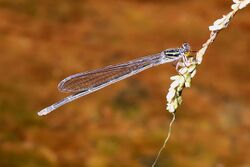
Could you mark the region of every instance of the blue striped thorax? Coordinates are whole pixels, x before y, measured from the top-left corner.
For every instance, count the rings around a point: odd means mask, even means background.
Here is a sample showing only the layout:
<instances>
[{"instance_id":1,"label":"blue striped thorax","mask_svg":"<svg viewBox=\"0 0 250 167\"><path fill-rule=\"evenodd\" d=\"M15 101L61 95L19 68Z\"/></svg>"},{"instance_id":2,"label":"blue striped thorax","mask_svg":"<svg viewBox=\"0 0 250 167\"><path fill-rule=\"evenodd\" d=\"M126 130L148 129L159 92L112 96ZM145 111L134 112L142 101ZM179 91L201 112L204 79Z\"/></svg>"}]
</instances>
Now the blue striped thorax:
<instances>
[{"instance_id":1,"label":"blue striped thorax","mask_svg":"<svg viewBox=\"0 0 250 167\"><path fill-rule=\"evenodd\" d=\"M163 51L164 55L168 58L173 59L177 59L183 56L190 56L191 54L190 45L188 43L184 43L183 42L182 47L179 48L167 49Z\"/></svg>"}]
</instances>

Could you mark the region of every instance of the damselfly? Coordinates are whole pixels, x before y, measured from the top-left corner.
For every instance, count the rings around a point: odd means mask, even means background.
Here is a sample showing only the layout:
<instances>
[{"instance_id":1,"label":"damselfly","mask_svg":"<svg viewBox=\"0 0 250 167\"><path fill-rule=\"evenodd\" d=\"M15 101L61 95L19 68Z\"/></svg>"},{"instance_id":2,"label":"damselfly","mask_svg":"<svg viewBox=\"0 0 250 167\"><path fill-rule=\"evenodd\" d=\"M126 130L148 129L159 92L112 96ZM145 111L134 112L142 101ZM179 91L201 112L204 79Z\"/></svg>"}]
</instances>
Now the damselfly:
<instances>
[{"instance_id":1,"label":"damselfly","mask_svg":"<svg viewBox=\"0 0 250 167\"><path fill-rule=\"evenodd\" d=\"M133 60L128 62L116 65L112 65L102 68L95 70L82 73L75 74L68 77L61 81L58 86L59 91L64 92L73 93L73 94L42 110L37 115L45 115L65 104L86 95L105 87L112 84L131 76L151 67L166 63L178 61L183 59L184 63L187 59L187 58L191 53L190 45L184 42L180 48L173 48L167 49L157 54L151 55Z\"/></svg>"}]
</instances>

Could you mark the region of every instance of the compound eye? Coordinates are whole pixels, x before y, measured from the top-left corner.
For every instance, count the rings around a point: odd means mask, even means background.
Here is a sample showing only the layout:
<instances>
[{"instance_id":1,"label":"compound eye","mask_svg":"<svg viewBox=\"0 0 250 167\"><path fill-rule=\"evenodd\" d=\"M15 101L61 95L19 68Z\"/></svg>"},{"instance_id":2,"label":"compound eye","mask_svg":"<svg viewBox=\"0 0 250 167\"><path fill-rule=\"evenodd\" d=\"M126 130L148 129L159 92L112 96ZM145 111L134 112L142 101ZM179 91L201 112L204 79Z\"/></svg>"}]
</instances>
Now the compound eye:
<instances>
[{"instance_id":1,"label":"compound eye","mask_svg":"<svg viewBox=\"0 0 250 167\"><path fill-rule=\"evenodd\" d=\"M189 44L187 43L183 43L182 45L182 49L183 48L185 53L190 52L190 48L191 49Z\"/></svg>"}]
</instances>

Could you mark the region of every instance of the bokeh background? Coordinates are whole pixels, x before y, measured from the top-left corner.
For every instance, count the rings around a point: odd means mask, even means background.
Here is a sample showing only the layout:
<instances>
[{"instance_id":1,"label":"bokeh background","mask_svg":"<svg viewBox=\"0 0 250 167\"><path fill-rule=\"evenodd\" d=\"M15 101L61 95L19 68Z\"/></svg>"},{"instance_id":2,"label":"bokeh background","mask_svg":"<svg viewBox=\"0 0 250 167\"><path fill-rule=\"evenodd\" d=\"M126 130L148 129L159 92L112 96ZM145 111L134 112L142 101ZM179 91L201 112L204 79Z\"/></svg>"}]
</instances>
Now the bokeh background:
<instances>
[{"instance_id":1,"label":"bokeh background","mask_svg":"<svg viewBox=\"0 0 250 167\"><path fill-rule=\"evenodd\" d=\"M208 1L192 0L129 0L123 1L105 0L0 0L0 167L7 167L150 167L167 134L168 126L171 116L165 109L166 102L165 98L170 82L169 77L177 72L171 64L162 65L151 69L75 101L44 117L38 117L37 112L47 106L68 95L57 91L58 82L71 74L122 62L157 52L170 47L178 47L185 41L189 42L194 50L198 50L208 37L209 33L208 28L216 19L229 12L232 2L228 0L212 0ZM250 161L250 67L249 55L250 51L250 7L238 13L230 26L220 34L205 56L204 63L200 66L191 88L184 91L184 103L178 111L171 138L160 158L158 166L187 167L250 167Z\"/></svg>"}]
</instances>

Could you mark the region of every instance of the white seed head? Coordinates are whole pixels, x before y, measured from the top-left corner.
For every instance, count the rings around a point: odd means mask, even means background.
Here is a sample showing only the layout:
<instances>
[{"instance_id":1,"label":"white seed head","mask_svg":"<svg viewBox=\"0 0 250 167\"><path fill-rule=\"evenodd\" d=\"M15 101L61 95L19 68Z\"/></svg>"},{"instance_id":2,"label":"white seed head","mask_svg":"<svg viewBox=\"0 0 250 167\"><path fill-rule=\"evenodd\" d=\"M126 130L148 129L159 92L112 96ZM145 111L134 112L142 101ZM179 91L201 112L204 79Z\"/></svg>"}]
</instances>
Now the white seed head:
<instances>
[{"instance_id":1,"label":"white seed head","mask_svg":"<svg viewBox=\"0 0 250 167\"><path fill-rule=\"evenodd\" d=\"M182 68L179 70L180 75L181 74L185 74L188 70L188 68L186 67Z\"/></svg>"},{"instance_id":2,"label":"white seed head","mask_svg":"<svg viewBox=\"0 0 250 167\"><path fill-rule=\"evenodd\" d=\"M174 105L171 103L169 104L167 104L167 109L170 113L174 113L175 111Z\"/></svg>"},{"instance_id":3,"label":"white seed head","mask_svg":"<svg viewBox=\"0 0 250 167\"><path fill-rule=\"evenodd\" d=\"M169 78L172 80L177 80L180 76L179 75L176 75Z\"/></svg>"},{"instance_id":4,"label":"white seed head","mask_svg":"<svg viewBox=\"0 0 250 167\"><path fill-rule=\"evenodd\" d=\"M178 100L176 99L174 99L173 104L174 109L176 110L177 109L179 105L178 104Z\"/></svg>"},{"instance_id":5,"label":"white seed head","mask_svg":"<svg viewBox=\"0 0 250 167\"><path fill-rule=\"evenodd\" d=\"M182 76L181 76L176 80L178 81L180 85L184 83L185 82L185 78Z\"/></svg>"},{"instance_id":6,"label":"white seed head","mask_svg":"<svg viewBox=\"0 0 250 167\"><path fill-rule=\"evenodd\" d=\"M196 65L194 64L189 67L188 68L188 72L190 73L194 71L196 67Z\"/></svg>"},{"instance_id":7,"label":"white seed head","mask_svg":"<svg viewBox=\"0 0 250 167\"><path fill-rule=\"evenodd\" d=\"M247 6L250 2L250 0L243 0L245 1L241 1L239 7L239 9L241 9Z\"/></svg>"},{"instance_id":8,"label":"white seed head","mask_svg":"<svg viewBox=\"0 0 250 167\"><path fill-rule=\"evenodd\" d=\"M196 54L196 60L198 64L201 64L203 57L204 53L205 54L207 47L208 46L203 46Z\"/></svg>"},{"instance_id":9,"label":"white seed head","mask_svg":"<svg viewBox=\"0 0 250 167\"><path fill-rule=\"evenodd\" d=\"M181 92L183 89L184 84L180 85L179 85L176 90L178 91L176 92Z\"/></svg>"},{"instance_id":10,"label":"white seed head","mask_svg":"<svg viewBox=\"0 0 250 167\"><path fill-rule=\"evenodd\" d=\"M170 88L171 89L172 89L176 88L179 84L179 80L175 80L175 81L171 83Z\"/></svg>"},{"instance_id":11,"label":"white seed head","mask_svg":"<svg viewBox=\"0 0 250 167\"><path fill-rule=\"evenodd\" d=\"M196 68L191 74L191 78L193 78L194 77L196 73Z\"/></svg>"},{"instance_id":12,"label":"white seed head","mask_svg":"<svg viewBox=\"0 0 250 167\"><path fill-rule=\"evenodd\" d=\"M179 105L181 105L182 101L182 97L180 95L177 99Z\"/></svg>"},{"instance_id":13,"label":"white seed head","mask_svg":"<svg viewBox=\"0 0 250 167\"><path fill-rule=\"evenodd\" d=\"M233 15L233 12L232 11L226 15L223 15L223 17L219 19L218 19L214 22L212 26L209 26L209 30L212 31L217 31L227 27L228 23L229 23L230 19Z\"/></svg>"},{"instance_id":14,"label":"white seed head","mask_svg":"<svg viewBox=\"0 0 250 167\"><path fill-rule=\"evenodd\" d=\"M178 107L182 102L181 91L186 87L190 87L191 85L191 79L196 75L196 71L197 65L201 64L202 62L203 57L209 45L213 42L217 35L219 31L227 27L231 19L238 10L243 8L250 4L250 0L233 0L234 4L230 7L234 10L225 15L221 18L217 19L213 24L212 26L209 26L209 30L213 32L210 33L210 38L203 44L201 49L197 52L195 57L194 59L190 58L188 58L188 62L182 62L184 61L179 62L179 75L173 76L169 79L173 80L169 89L169 91L166 97L168 102L166 107L169 112L175 112Z\"/></svg>"},{"instance_id":15,"label":"white seed head","mask_svg":"<svg viewBox=\"0 0 250 167\"><path fill-rule=\"evenodd\" d=\"M238 0L233 0L234 3L236 4L242 2Z\"/></svg>"},{"instance_id":16,"label":"white seed head","mask_svg":"<svg viewBox=\"0 0 250 167\"><path fill-rule=\"evenodd\" d=\"M236 10L237 10L237 9L239 6L239 4L232 4L231 7L231 9Z\"/></svg>"},{"instance_id":17,"label":"white seed head","mask_svg":"<svg viewBox=\"0 0 250 167\"><path fill-rule=\"evenodd\" d=\"M170 102L171 102L176 93L175 89L171 89L168 93L166 97L167 101Z\"/></svg>"},{"instance_id":18,"label":"white seed head","mask_svg":"<svg viewBox=\"0 0 250 167\"><path fill-rule=\"evenodd\" d=\"M190 87L191 85L191 77L187 77L189 78L186 78L185 87Z\"/></svg>"}]
</instances>

